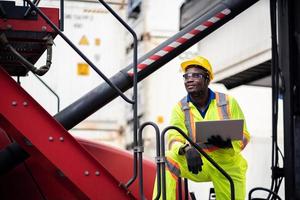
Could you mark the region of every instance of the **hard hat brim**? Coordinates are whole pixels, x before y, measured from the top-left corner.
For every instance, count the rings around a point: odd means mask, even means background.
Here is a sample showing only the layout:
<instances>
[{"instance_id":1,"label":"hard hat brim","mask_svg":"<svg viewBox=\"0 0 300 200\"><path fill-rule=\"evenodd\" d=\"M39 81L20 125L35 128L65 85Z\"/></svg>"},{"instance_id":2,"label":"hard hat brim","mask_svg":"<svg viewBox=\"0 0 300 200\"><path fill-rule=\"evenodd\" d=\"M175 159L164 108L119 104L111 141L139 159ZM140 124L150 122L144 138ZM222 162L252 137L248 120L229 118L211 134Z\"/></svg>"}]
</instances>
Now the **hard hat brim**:
<instances>
[{"instance_id":1,"label":"hard hat brim","mask_svg":"<svg viewBox=\"0 0 300 200\"><path fill-rule=\"evenodd\" d=\"M208 71L208 70L207 67L201 65L201 63L195 60L187 60L189 61L185 61L181 63L181 68L184 73L185 73L187 68L192 65L200 66L198 67L201 68L207 71L209 72L208 73L211 81L213 78L214 78L212 73Z\"/></svg>"}]
</instances>

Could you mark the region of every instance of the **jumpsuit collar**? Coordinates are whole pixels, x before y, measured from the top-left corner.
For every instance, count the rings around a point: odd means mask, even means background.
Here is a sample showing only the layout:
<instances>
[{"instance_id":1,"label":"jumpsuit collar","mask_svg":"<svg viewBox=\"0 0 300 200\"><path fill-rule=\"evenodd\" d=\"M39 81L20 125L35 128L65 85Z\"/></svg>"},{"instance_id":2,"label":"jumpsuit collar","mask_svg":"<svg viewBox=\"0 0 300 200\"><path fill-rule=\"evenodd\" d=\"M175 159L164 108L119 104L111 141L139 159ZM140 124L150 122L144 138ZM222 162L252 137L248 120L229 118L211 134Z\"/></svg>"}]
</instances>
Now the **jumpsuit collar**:
<instances>
[{"instance_id":1,"label":"jumpsuit collar","mask_svg":"<svg viewBox=\"0 0 300 200\"><path fill-rule=\"evenodd\" d=\"M209 88L208 87L209 93L209 98L207 104L206 104L204 109L203 110L193 102L192 102L191 98L189 94L187 96L187 102L189 102L193 103L193 104L197 109L201 115L203 119L204 118L205 118L206 113L210 104L213 98L214 100L215 98L215 93Z\"/></svg>"}]
</instances>

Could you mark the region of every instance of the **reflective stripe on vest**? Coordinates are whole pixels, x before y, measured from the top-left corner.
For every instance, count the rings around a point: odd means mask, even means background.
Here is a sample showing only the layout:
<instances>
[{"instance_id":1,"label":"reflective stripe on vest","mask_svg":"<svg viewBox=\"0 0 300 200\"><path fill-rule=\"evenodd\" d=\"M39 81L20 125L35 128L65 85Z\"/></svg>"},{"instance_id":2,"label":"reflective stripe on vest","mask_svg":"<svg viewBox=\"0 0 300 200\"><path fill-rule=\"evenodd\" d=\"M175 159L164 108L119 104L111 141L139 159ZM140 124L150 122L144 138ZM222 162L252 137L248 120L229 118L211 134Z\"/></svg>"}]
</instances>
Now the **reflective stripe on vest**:
<instances>
[{"instance_id":1,"label":"reflective stripe on vest","mask_svg":"<svg viewBox=\"0 0 300 200\"><path fill-rule=\"evenodd\" d=\"M192 129L191 124L191 120L190 109L189 105L187 101L187 97L185 97L180 101L181 105L181 108L184 113L185 119L185 121L184 122L186 127L188 131L188 136L191 137Z\"/></svg>"},{"instance_id":2,"label":"reflective stripe on vest","mask_svg":"<svg viewBox=\"0 0 300 200\"><path fill-rule=\"evenodd\" d=\"M166 159L166 164L168 169L173 176L180 177L181 173L180 168L177 162L174 161L169 158Z\"/></svg>"},{"instance_id":3,"label":"reflective stripe on vest","mask_svg":"<svg viewBox=\"0 0 300 200\"><path fill-rule=\"evenodd\" d=\"M228 108L227 98L225 94L223 93L216 92L215 95L216 95L216 99L219 112L219 115L221 119L229 119Z\"/></svg>"},{"instance_id":4,"label":"reflective stripe on vest","mask_svg":"<svg viewBox=\"0 0 300 200\"><path fill-rule=\"evenodd\" d=\"M215 92L216 98L219 114L220 119L229 119L228 108L227 96L223 93ZM191 137L191 134L193 134L191 119L190 109L189 104L187 101L187 97L183 97L180 102L181 104L181 108L184 113L185 119L185 125L188 131L188 136L192 138L195 142L195 138ZM204 145L203 147L205 148Z\"/></svg>"}]
</instances>

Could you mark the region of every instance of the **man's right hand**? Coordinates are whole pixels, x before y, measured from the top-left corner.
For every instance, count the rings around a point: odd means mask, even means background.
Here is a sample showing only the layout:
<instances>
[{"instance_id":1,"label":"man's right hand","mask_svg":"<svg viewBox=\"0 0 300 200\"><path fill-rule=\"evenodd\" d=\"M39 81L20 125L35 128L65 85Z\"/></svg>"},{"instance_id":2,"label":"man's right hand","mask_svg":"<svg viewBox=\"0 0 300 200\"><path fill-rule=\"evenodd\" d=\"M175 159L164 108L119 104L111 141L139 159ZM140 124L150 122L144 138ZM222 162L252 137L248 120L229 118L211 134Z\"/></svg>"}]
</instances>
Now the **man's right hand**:
<instances>
[{"instance_id":1,"label":"man's right hand","mask_svg":"<svg viewBox=\"0 0 300 200\"><path fill-rule=\"evenodd\" d=\"M185 155L188 167L188 170L194 174L197 174L202 171L202 166L203 164L200 153L194 148L189 146L189 147L185 149Z\"/></svg>"}]
</instances>

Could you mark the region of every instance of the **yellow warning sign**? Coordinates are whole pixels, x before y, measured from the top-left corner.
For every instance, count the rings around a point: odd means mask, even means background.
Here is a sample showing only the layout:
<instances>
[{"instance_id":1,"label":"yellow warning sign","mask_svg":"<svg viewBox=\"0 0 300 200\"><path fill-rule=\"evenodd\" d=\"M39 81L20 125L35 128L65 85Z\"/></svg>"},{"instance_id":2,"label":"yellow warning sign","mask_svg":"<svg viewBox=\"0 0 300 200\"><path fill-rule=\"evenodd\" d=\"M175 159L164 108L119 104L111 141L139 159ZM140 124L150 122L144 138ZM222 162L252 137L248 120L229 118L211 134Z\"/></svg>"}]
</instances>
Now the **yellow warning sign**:
<instances>
[{"instance_id":1,"label":"yellow warning sign","mask_svg":"<svg viewBox=\"0 0 300 200\"><path fill-rule=\"evenodd\" d=\"M101 42L100 38L95 38L95 44L96 46L100 46Z\"/></svg>"},{"instance_id":2,"label":"yellow warning sign","mask_svg":"<svg viewBox=\"0 0 300 200\"><path fill-rule=\"evenodd\" d=\"M157 116L157 120L156 120L158 124L160 124L164 123L164 117L160 115L161 116Z\"/></svg>"},{"instance_id":3,"label":"yellow warning sign","mask_svg":"<svg viewBox=\"0 0 300 200\"><path fill-rule=\"evenodd\" d=\"M80 40L79 43L79 45L89 45L89 43L88 38L84 35L83 35Z\"/></svg>"},{"instance_id":4,"label":"yellow warning sign","mask_svg":"<svg viewBox=\"0 0 300 200\"><path fill-rule=\"evenodd\" d=\"M89 65L86 63L78 63L77 66L77 74L80 75L85 76L89 75L90 71L89 69Z\"/></svg>"}]
</instances>

